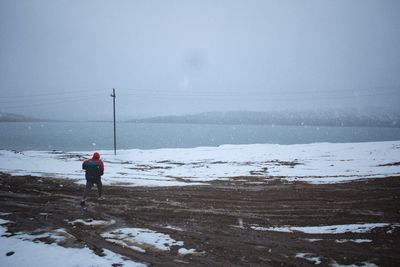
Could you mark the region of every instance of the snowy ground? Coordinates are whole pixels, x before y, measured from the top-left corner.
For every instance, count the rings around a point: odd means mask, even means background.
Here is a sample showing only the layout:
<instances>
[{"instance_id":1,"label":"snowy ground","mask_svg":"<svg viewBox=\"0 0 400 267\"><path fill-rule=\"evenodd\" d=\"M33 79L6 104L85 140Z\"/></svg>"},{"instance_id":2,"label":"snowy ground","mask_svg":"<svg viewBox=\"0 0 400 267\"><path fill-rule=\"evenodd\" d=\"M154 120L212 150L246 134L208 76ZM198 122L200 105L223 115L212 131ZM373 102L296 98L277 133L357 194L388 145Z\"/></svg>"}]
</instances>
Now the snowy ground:
<instances>
[{"instance_id":1,"label":"snowy ground","mask_svg":"<svg viewBox=\"0 0 400 267\"><path fill-rule=\"evenodd\" d=\"M102 256L96 255L93 251L86 247L82 248L67 248L61 245L65 243L66 239L71 237L65 229L57 229L49 232L27 233L21 232L14 234L7 233L7 225L12 225L14 222L0 218L0 266L52 266L60 259L68 259L57 264L57 266L95 266L105 266L118 265L127 267L132 266L139 267L146 265L128 260L121 256L103 248ZM121 228L100 234L109 242L119 244L123 247L135 250L142 253L147 253L144 248L157 249L161 251L168 251L172 245L181 247L178 251L180 255L200 254L193 249L188 249L184 248L184 242L172 239L169 235L157 232L149 229L139 228ZM95 227L112 225L116 221L92 220L78 220L67 222L75 227L82 225ZM12 214L0 212L0 216L7 216Z\"/></svg>"},{"instance_id":2,"label":"snowy ground","mask_svg":"<svg viewBox=\"0 0 400 267\"><path fill-rule=\"evenodd\" d=\"M37 234L25 233L18 233L14 235L8 235L6 224L11 224L14 222L0 219L0 266L54 266L56 262L58 266L96 266L100 267L103 266L107 267L116 264L127 267L141 267L146 265L129 260L125 260L122 256L108 250L103 250L103 257L96 255L93 251L88 248L65 248L56 244L63 242L68 233L64 229L59 229L49 232ZM50 240L55 242L50 245L40 240Z\"/></svg>"},{"instance_id":3,"label":"snowy ground","mask_svg":"<svg viewBox=\"0 0 400 267\"><path fill-rule=\"evenodd\" d=\"M171 186L204 185L216 180L227 181L234 179L237 183L242 179L248 183L260 183L276 179L283 179L287 181L301 181L314 184L328 184L346 182L359 179L378 178L400 175L400 141L392 142L357 143L340 144L324 143L301 145L270 145L266 144L246 145L225 145L218 147L204 147L188 149L122 150L115 157L112 151L100 151L106 167L103 183L111 185L146 186ZM10 218L13 214L0 211L0 266L52 266L57 261L59 266L89 266L94 263L98 266L145 266L104 248L100 256L87 247L79 248L67 248L61 245L70 236L64 228L53 229L48 232L22 232L10 234L7 230L9 226L16 225ZM93 152L27 151L18 152L14 151L0 150L0 171L11 174L73 179L80 184L85 183L84 176L81 166L83 160L89 158ZM130 250L134 253L147 254L155 250L168 253L171 247L178 247L178 255L202 255L208 252L185 245L184 241L175 240L169 234L142 227L117 225L115 220L89 220L78 217L74 220L66 221L68 227L104 227L109 229L99 233L104 240ZM243 220L239 218L239 224L230 228L259 232L318 235L304 238L309 243L329 242L320 235L338 235L334 242L338 244L372 244L372 239L353 236L355 234L369 234L380 229L385 229L385 234L390 235L400 227L398 222L382 222L343 224L308 226L275 225L261 226L255 223L243 225ZM314 253L299 251L294 257L317 265L327 259ZM176 226L165 227L178 232L184 231ZM377 266L370 262L363 262L364 266ZM47 211L38 217L51 216ZM246 177L257 177L257 180L243 179ZM331 261L331 266L341 266L335 262ZM167 200L168 205L176 202ZM61 262L57 259L69 259Z\"/></svg>"},{"instance_id":4,"label":"snowy ground","mask_svg":"<svg viewBox=\"0 0 400 267\"><path fill-rule=\"evenodd\" d=\"M106 171L102 181L106 184L138 186L172 186L204 184L214 180L228 180L233 177L250 176L260 177L265 179L282 178L289 181L302 181L312 183L332 183L349 181L364 178L375 178L400 175L400 141L389 142L355 143L321 143L297 145L280 145L266 144L244 145L225 145L217 147L202 147L189 149L123 150L118 151L118 155L114 156L112 151L99 151L105 163ZM19 152L0 150L0 171L12 174L56 177L74 179L84 184L84 175L81 169L81 161L91 156L92 152L27 151Z\"/></svg>"}]
</instances>

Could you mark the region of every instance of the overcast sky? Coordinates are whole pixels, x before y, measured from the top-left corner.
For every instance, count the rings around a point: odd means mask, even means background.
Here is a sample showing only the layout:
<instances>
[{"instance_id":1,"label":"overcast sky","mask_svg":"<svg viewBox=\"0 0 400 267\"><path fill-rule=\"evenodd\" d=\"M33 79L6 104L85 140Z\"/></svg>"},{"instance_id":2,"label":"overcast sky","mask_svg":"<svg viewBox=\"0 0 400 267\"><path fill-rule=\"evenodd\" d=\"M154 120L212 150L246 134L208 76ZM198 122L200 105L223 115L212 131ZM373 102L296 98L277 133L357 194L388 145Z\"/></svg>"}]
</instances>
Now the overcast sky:
<instances>
[{"instance_id":1,"label":"overcast sky","mask_svg":"<svg viewBox=\"0 0 400 267\"><path fill-rule=\"evenodd\" d=\"M80 0L0 0L0 111L18 113L47 118L80 119L112 119L112 87L117 90L117 110L120 117L125 118L147 115L162 115L192 113L207 111L247 110L262 111L274 110L380 106L397 108L400 98L400 0L359 1L345 0L286 1L226 0L199 1L191 0L94 1Z\"/></svg>"}]
</instances>

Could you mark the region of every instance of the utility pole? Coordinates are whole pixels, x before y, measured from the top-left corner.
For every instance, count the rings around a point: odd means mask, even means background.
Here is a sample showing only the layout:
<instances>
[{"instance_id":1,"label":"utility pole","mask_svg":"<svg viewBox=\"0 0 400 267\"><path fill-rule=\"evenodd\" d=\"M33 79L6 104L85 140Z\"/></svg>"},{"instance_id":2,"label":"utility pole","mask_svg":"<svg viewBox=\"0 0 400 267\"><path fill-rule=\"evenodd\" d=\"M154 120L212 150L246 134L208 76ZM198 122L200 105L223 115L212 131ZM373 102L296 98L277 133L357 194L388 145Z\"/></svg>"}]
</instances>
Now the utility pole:
<instances>
[{"instance_id":1,"label":"utility pole","mask_svg":"<svg viewBox=\"0 0 400 267\"><path fill-rule=\"evenodd\" d=\"M113 110L114 126L114 155L116 155L116 122L115 105L115 101L116 97L115 90L113 87L113 94L112 92L111 97L113 97Z\"/></svg>"}]
</instances>

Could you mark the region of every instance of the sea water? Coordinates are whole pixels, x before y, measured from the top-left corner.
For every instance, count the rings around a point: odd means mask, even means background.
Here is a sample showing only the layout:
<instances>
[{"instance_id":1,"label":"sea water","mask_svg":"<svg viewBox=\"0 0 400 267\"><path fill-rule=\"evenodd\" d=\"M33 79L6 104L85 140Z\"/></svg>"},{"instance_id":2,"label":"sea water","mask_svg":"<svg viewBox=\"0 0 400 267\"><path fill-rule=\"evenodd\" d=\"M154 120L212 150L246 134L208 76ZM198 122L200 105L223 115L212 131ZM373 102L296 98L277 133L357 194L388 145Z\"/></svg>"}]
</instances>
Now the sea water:
<instances>
[{"instance_id":1,"label":"sea water","mask_svg":"<svg viewBox=\"0 0 400 267\"><path fill-rule=\"evenodd\" d=\"M289 126L263 125L231 125L197 124L144 123L117 123L117 149L136 149L179 148L187 148L203 146L216 146L226 144L254 144L258 143L279 144L301 144L321 142L342 143L384 141L391 141L400 140L400 128L343 127ZM22 123L0 123L0 149L17 150L51 150L74 151L113 150L113 122L24 122Z\"/></svg>"}]
</instances>

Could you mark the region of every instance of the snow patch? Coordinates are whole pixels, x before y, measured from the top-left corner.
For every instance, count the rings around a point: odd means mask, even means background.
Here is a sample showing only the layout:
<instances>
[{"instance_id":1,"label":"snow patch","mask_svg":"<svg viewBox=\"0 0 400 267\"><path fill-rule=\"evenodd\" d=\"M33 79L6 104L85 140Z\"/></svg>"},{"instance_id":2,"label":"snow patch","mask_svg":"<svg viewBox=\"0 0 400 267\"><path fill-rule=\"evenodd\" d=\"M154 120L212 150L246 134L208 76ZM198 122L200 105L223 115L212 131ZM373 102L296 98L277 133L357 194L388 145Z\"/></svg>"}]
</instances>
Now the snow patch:
<instances>
[{"instance_id":1,"label":"snow patch","mask_svg":"<svg viewBox=\"0 0 400 267\"><path fill-rule=\"evenodd\" d=\"M184 231L184 229L180 227L169 225L165 226L163 228L172 230L182 232L180 231Z\"/></svg>"},{"instance_id":2,"label":"snow patch","mask_svg":"<svg viewBox=\"0 0 400 267\"><path fill-rule=\"evenodd\" d=\"M37 238L49 236L55 237L56 233L44 233L46 234L37 235L21 234L8 237L0 236L0 261L2 266L13 266L28 267L33 266L52 267L56 261L58 267L64 267L75 266L80 267L91 266L106 267L119 264L125 267L138 267L147 266L140 263L126 260L121 256L108 250L103 251L105 255L104 257L100 257L88 248L67 248L59 246L55 243L51 244L47 244L37 241ZM0 225L0 232L4 232L8 229ZM59 260L61 259L69 259L67 260ZM37 242L32 242L34 240Z\"/></svg>"},{"instance_id":3,"label":"snow patch","mask_svg":"<svg viewBox=\"0 0 400 267\"><path fill-rule=\"evenodd\" d=\"M69 224L73 224L74 225L78 223L83 224L89 226L109 225L115 224L115 220L106 221L104 220L98 220L88 219L84 220L80 219L76 219L76 220L69 222Z\"/></svg>"},{"instance_id":4,"label":"snow patch","mask_svg":"<svg viewBox=\"0 0 400 267\"><path fill-rule=\"evenodd\" d=\"M198 254L195 249L192 249L180 248L178 251L179 254L182 255L194 254Z\"/></svg>"},{"instance_id":5,"label":"snow patch","mask_svg":"<svg viewBox=\"0 0 400 267\"><path fill-rule=\"evenodd\" d=\"M354 264L349 265L345 265L339 264L335 261L333 259L331 266L334 267L379 267L375 264L370 262L362 262Z\"/></svg>"},{"instance_id":6,"label":"snow patch","mask_svg":"<svg viewBox=\"0 0 400 267\"><path fill-rule=\"evenodd\" d=\"M0 217L0 225L7 224L7 223L11 223L11 221L2 219Z\"/></svg>"},{"instance_id":7,"label":"snow patch","mask_svg":"<svg viewBox=\"0 0 400 267\"><path fill-rule=\"evenodd\" d=\"M358 243L369 243L373 241L369 239L339 239L334 242L341 243L345 243L349 242Z\"/></svg>"},{"instance_id":8,"label":"snow patch","mask_svg":"<svg viewBox=\"0 0 400 267\"><path fill-rule=\"evenodd\" d=\"M107 241L115 243L141 252L145 252L145 248L150 247L163 251L169 251L172 246L184 246L184 241L177 241L173 239L167 234L160 233L149 229L141 228L120 228L118 229L101 234ZM182 248L182 254L192 254L197 252L193 249L188 249Z\"/></svg>"},{"instance_id":9,"label":"snow patch","mask_svg":"<svg viewBox=\"0 0 400 267\"><path fill-rule=\"evenodd\" d=\"M297 253L295 257L297 258L301 258L311 262L317 265L319 265L321 262L321 258L310 253Z\"/></svg>"},{"instance_id":10,"label":"snow patch","mask_svg":"<svg viewBox=\"0 0 400 267\"><path fill-rule=\"evenodd\" d=\"M251 229L259 231L264 231L283 232L287 233L300 232L308 234L339 234L351 232L352 233L367 233L371 231L376 228L391 227L400 227L400 224L380 223L367 223L365 224L350 224L342 225L320 226L307 226L303 227L295 226L271 227L267 227L251 226Z\"/></svg>"},{"instance_id":11,"label":"snow patch","mask_svg":"<svg viewBox=\"0 0 400 267\"><path fill-rule=\"evenodd\" d=\"M294 145L257 144L251 145L224 145L217 147L209 147L143 150L136 149L124 150L119 150L117 156L113 155L113 151L99 151L106 166L106 172L103 178L103 184L130 186L181 186L199 184L206 184L210 181L232 177L258 176L266 180L283 177L290 182L299 181L310 183L337 183L346 182L358 179L377 178L400 175L400 165L391 163L397 162L400 157L400 141L390 141L386 142L352 143L321 143ZM84 174L81 168L82 160L92 153L90 152L25 151L21 153L5 150L0 150L0 171L16 175L30 175L72 179L84 183Z\"/></svg>"},{"instance_id":12,"label":"snow patch","mask_svg":"<svg viewBox=\"0 0 400 267\"><path fill-rule=\"evenodd\" d=\"M123 242L127 244L149 245L160 250L165 251L169 251L171 246L183 246L183 241L177 241L173 239L167 234L159 233L149 229L139 228L121 228L109 232L103 233L102 236L108 240L118 240Z\"/></svg>"}]
</instances>

